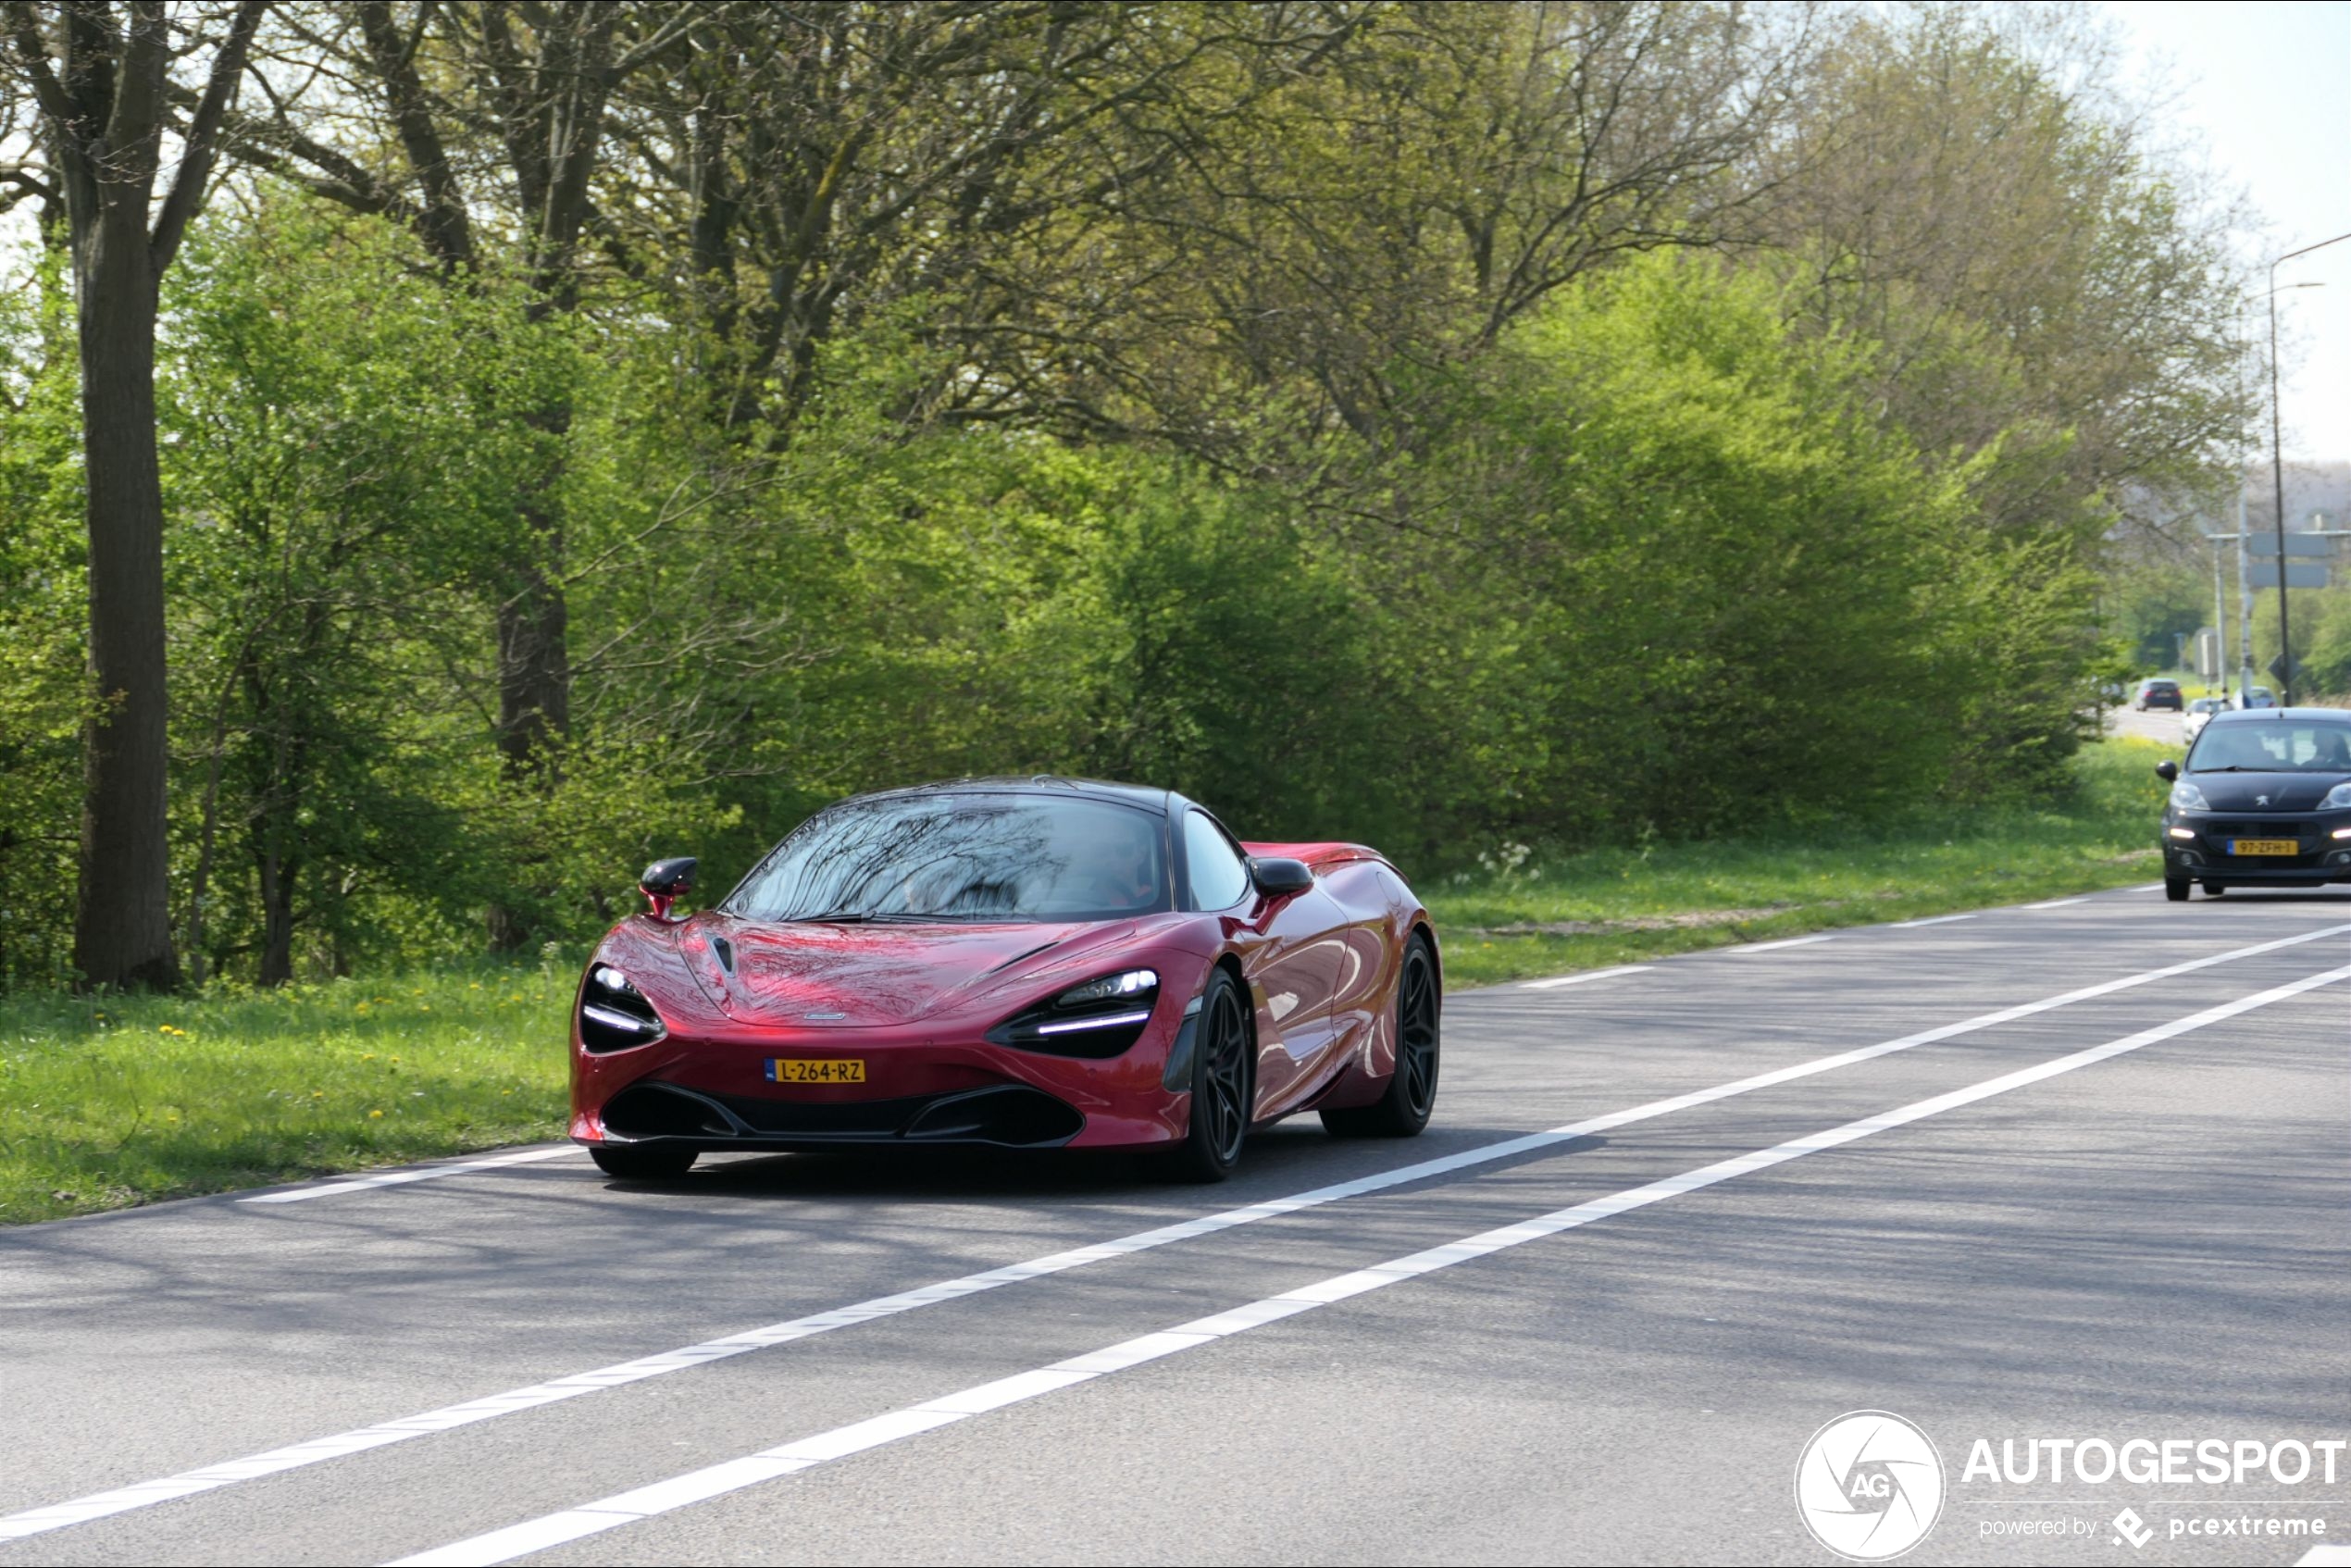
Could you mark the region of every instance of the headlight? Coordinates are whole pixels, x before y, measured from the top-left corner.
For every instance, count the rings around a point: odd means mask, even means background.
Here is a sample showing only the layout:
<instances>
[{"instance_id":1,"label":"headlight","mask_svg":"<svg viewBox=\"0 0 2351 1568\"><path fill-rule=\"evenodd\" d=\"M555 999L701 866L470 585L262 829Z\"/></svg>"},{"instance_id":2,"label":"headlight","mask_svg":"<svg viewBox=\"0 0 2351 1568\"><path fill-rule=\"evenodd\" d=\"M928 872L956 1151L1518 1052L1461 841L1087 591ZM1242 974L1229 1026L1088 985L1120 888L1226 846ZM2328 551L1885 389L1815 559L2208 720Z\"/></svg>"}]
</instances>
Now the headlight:
<instances>
[{"instance_id":1,"label":"headlight","mask_svg":"<svg viewBox=\"0 0 2351 1568\"><path fill-rule=\"evenodd\" d=\"M1064 1055L1100 1059L1119 1055L1134 1045L1151 1020L1160 987L1156 971L1138 968L1106 976L1072 988L1001 1023L986 1038L999 1044Z\"/></svg>"},{"instance_id":2,"label":"headlight","mask_svg":"<svg viewBox=\"0 0 2351 1568\"><path fill-rule=\"evenodd\" d=\"M1091 981L1065 991L1056 998L1054 1005L1058 1008L1084 1007L1093 1003L1135 998L1156 990L1159 977L1151 969L1134 969Z\"/></svg>"},{"instance_id":3,"label":"headlight","mask_svg":"<svg viewBox=\"0 0 2351 1568\"><path fill-rule=\"evenodd\" d=\"M2176 808L2199 811L2210 809L2204 793L2193 783L2183 779L2173 784L2170 798L2171 804Z\"/></svg>"},{"instance_id":4,"label":"headlight","mask_svg":"<svg viewBox=\"0 0 2351 1568\"><path fill-rule=\"evenodd\" d=\"M649 1044L664 1036L666 1028L652 1003L617 967L601 962L591 964L580 996L579 1030L583 1045L590 1052L599 1053Z\"/></svg>"},{"instance_id":5,"label":"headlight","mask_svg":"<svg viewBox=\"0 0 2351 1568\"><path fill-rule=\"evenodd\" d=\"M2320 809L2351 809L2351 781L2333 787L2320 803Z\"/></svg>"}]
</instances>

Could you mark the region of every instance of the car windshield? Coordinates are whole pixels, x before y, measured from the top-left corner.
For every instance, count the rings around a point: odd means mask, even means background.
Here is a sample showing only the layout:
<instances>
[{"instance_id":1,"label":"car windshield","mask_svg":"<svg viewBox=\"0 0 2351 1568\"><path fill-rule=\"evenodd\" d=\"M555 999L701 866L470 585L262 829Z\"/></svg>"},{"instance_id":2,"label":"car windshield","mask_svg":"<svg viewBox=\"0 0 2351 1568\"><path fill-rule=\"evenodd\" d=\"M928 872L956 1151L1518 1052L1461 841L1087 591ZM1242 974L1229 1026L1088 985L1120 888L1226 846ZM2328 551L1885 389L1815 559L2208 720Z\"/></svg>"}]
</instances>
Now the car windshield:
<instances>
[{"instance_id":1,"label":"car windshield","mask_svg":"<svg viewBox=\"0 0 2351 1568\"><path fill-rule=\"evenodd\" d=\"M2203 728L2190 754L2188 765L2191 772L2234 771L2351 773L2351 721L2307 720L2288 722L2213 723Z\"/></svg>"},{"instance_id":2,"label":"car windshield","mask_svg":"<svg viewBox=\"0 0 2351 1568\"><path fill-rule=\"evenodd\" d=\"M851 801L803 822L752 875L724 907L749 918L777 921L1075 920L1117 918L1170 909L1163 817L1153 812L1099 800L973 791Z\"/></svg>"}]
</instances>

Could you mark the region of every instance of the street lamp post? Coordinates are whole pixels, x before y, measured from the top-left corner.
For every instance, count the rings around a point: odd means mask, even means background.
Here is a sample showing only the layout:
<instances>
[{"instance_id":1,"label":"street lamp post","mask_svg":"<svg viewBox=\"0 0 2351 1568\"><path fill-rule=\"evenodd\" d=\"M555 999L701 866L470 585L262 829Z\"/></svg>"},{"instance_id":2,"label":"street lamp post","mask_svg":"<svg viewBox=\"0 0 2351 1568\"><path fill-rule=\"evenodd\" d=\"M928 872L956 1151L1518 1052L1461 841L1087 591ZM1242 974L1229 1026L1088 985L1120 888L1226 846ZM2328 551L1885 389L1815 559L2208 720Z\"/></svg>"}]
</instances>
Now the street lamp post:
<instances>
[{"instance_id":1,"label":"street lamp post","mask_svg":"<svg viewBox=\"0 0 2351 1568\"><path fill-rule=\"evenodd\" d=\"M2273 446L2273 492L2276 513L2274 520L2278 557L2281 631L2279 671L2281 685L2280 706L2291 706L2293 696L2293 664L2288 615L2287 566L2282 462L2282 417L2280 409L2277 345L2276 269L2283 262L2351 239L2350 232L2283 255L2269 265L2270 357Z\"/></svg>"}]
</instances>

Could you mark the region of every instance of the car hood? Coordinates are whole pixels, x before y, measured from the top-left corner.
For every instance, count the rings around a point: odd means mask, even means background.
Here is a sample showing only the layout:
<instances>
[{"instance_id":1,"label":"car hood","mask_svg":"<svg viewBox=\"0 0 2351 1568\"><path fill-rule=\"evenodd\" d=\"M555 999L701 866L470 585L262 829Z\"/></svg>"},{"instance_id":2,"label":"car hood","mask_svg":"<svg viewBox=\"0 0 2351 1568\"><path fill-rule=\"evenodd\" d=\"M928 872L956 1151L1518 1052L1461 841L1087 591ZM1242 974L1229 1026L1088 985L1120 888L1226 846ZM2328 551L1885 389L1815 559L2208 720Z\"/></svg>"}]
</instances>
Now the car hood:
<instances>
[{"instance_id":1,"label":"car hood","mask_svg":"<svg viewBox=\"0 0 2351 1568\"><path fill-rule=\"evenodd\" d=\"M2305 812L2316 809L2323 797L2334 787L2351 778L2346 773L2269 772L2248 773L2196 772L2183 777L2201 790L2212 810L2229 812Z\"/></svg>"},{"instance_id":2,"label":"car hood","mask_svg":"<svg viewBox=\"0 0 2351 1568\"><path fill-rule=\"evenodd\" d=\"M688 920L678 931L678 949L694 978L726 1014L739 1022L803 1028L880 1027L915 1022L1130 937L1139 922L914 926L767 924L707 911ZM731 966L721 961L719 943L730 950Z\"/></svg>"}]
</instances>

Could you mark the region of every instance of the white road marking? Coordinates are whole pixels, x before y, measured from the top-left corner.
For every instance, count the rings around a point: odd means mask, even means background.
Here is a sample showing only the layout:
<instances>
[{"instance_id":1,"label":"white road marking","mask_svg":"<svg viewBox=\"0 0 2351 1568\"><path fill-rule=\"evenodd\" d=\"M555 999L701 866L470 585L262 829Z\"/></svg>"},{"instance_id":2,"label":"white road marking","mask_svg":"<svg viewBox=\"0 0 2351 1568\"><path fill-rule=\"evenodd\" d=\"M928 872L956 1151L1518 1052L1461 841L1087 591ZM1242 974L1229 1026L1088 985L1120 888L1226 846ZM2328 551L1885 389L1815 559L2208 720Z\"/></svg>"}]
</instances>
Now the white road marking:
<instances>
[{"instance_id":1,"label":"white road marking","mask_svg":"<svg viewBox=\"0 0 2351 1568\"><path fill-rule=\"evenodd\" d=\"M2043 910L2065 907L2090 902L2091 895L2082 895L2027 904L2020 907L2028 910Z\"/></svg>"},{"instance_id":2,"label":"white road marking","mask_svg":"<svg viewBox=\"0 0 2351 1568\"><path fill-rule=\"evenodd\" d=\"M1644 964L1633 964L1617 966L1524 983L1516 989L1533 990L1549 989L1616 977L1646 972L1650 966Z\"/></svg>"},{"instance_id":3,"label":"white road marking","mask_svg":"<svg viewBox=\"0 0 2351 1568\"><path fill-rule=\"evenodd\" d=\"M1822 934L1750 944L1721 950L1729 955L1746 955L1833 940L1833 936Z\"/></svg>"},{"instance_id":4,"label":"white road marking","mask_svg":"<svg viewBox=\"0 0 2351 1568\"><path fill-rule=\"evenodd\" d=\"M485 1568L685 1507L1126 1370L1350 1298L1434 1273L1960 1108L2155 1044L2351 977L2348 964L2208 1009L2156 1027L1864 1118L1362 1269L1025 1373L396 1561L388 1568Z\"/></svg>"},{"instance_id":5,"label":"white road marking","mask_svg":"<svg viewBox=\"0 0 2351 1568\"><path fill-rule=\"evenodd\" d=\"M2129 976L1867 1046L1341 1183L1272 1200L564 1377L75 1500L0 1516L0 1541L24 1537L624 1385L991 1289L1535 1151L1571 1140L1997 1026L2162 979L2350 932L2349 922Z\"/></svg>"},{"instance_id":6,"label":"white road marking","mask_svg":"<svg viewBox=\"0 0 2351 1568\"><path fill-rule=\"evenodd\" d=\"M270 1192L236 1200L242 1203L275 1204L294 1202L357 1190L410 1183L454 1175L555 1159L586 1152L578 1145L557 1148L534 1149L478 1159L389 1172L317 1185Z\"/></svg>"},{"instance_id":7,"label":"white road marking","mask_svg":"<svg viewBox=\"0 0 2351 1568\"><path fill-rule=\"evenodd\" d=\"M2135 886L2121 890L2126 892L2136 893L2149 892L2161 890L2165 885L2162 881L2153 883Z\"/></svg>"},{"instance_id":8,"label":"white road marking","mask_svg":"<svg viewBox=\"0 0 2351 1568\"><path fill-rule=\"evenodd\" d=\"M2296 1562L2296 1568L2351 1568L2351 1544L2323 1543L2313 1548Z\"/></svg>"},{"instance_id":9,"label":"white road marking","mask_svg":"<svg viewBox=\"0 0 2351 1568\"><path fill-rule=\"evenodd\" d=\"M1961 914L1936 917L1916 919L1894 923L1896 928L1910 928L1938 925L1978 918L1975 914Z\"/></svg>"}]
</instances>

